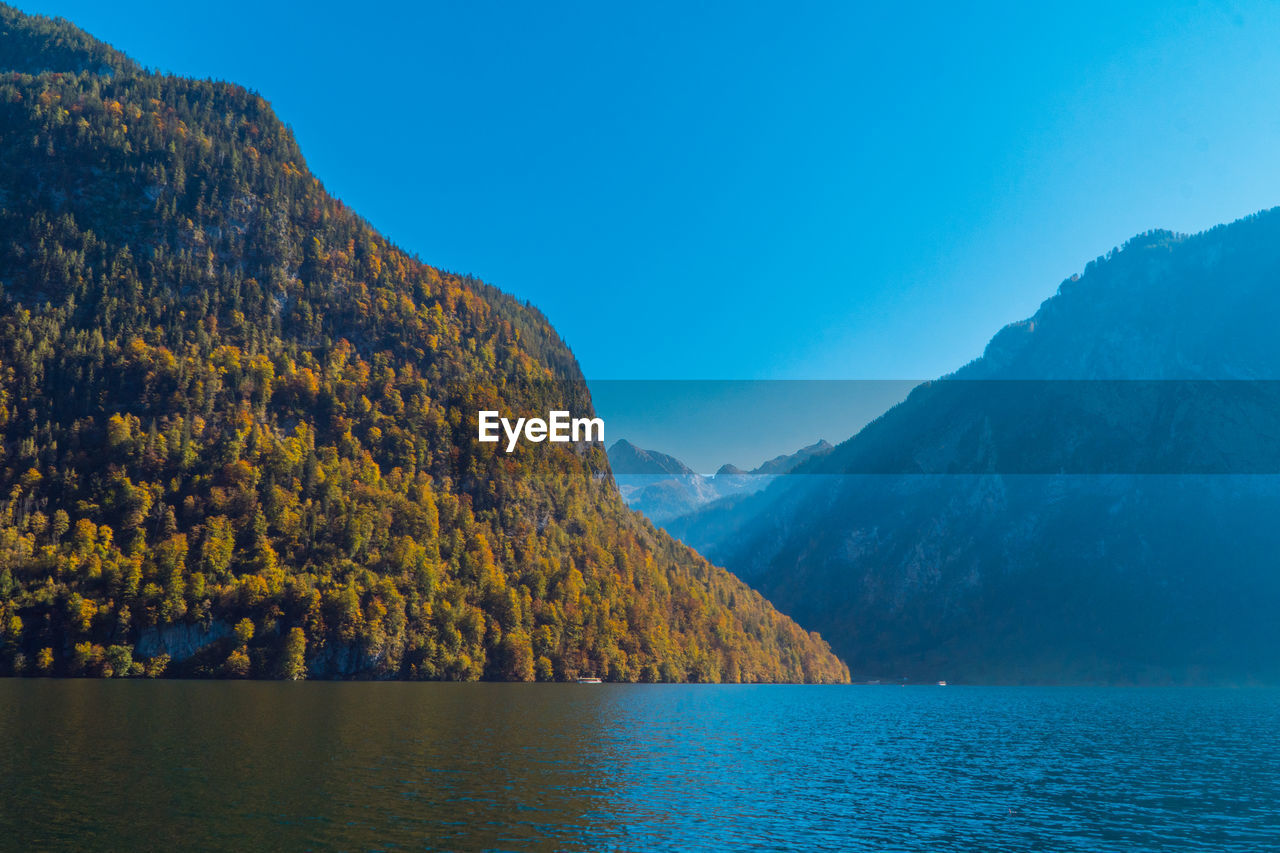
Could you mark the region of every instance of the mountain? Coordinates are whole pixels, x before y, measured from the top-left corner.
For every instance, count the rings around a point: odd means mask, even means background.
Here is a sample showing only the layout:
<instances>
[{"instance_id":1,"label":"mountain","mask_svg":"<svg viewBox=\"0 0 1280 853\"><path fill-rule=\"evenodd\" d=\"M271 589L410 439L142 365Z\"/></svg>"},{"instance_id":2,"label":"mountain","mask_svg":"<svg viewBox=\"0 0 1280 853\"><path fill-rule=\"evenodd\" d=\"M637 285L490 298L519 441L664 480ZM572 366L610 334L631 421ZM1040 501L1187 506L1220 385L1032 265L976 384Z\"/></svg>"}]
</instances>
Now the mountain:
<instances>
[{"instance_id":1,"label":"mountain","mask_svg":"<svg viewBox=\"0 0 1280 853\"><path fill-rule=\"evenodd\" d=\"M822 456L830 452L834 447L825 440L820 440L816 443L802 448L791 454L780 455L769 460L747 473L750 476L776 476L789 473L812 457Z\"/></svg>"},{"instance_id":2,"label":"mountain","mask_svg":"<svg viewBox=\"0 0 1280 853\"><path fill-rule=\"evenodd\" d=\"M1192 237L1156 231L1138 237L1069 278L1032 318L999 331L980 358L945 378L923 385L852 438L756 495L671 522L666 528L762 590L781 610L824 633L858 678L1010 682L1179 683L1276 683L1280 677L1280 577L1275 558L1280 552L1280 355L1280 210L1272 210Z\"/></svg>"},{"instance_id":3,"label":"mountain","mask_svg":"<svg viewBox=\"0 0 1280 853\"><path fill-rule=\"evenodd\" d=\"M53 674L550 680L597 674L612 680L844 681L848 672L822 641L779 614L759 595L624 507L599 444L521 444L511 453L475 437L479 409L530 417L556 408L591 415L592 403L573 355L538 311L475 279L440 271L399 250L323 189L287 128L260 96L237 86L150 73L64 21L32 17L0 5L0 566L0 672Z\"/></svg>"},{"instance_id":4,"label":"mountain","mask_svg":"<svg viewBox=\"0 0 1280 853\"><path fill-rule=\"evenodd\" d=\"M812 457L823 455L833 448L824 439L790 454L780 455L747 472L731 464L725 464L711 477L695 473L677 458L654 451L640 449L625 440L618 440L608 451L610 462L621 493L628 506L642 513L657 524L663 524L720 501L729 500L764 489L775 477L787 473Z\"/></svg>"},{"instance_id":5,"label":"mountain","mask_svg":"<svg viewBox=\"0 0 1280 853\"><path fill-rule=\"evenodd\" d=\"M693 471L682 462L674 457L654 451L640 449L624 439L616 441L608 450L609 461L615 475L672 476L677 477L693 475Z\"/></svg>"}]
</instances>

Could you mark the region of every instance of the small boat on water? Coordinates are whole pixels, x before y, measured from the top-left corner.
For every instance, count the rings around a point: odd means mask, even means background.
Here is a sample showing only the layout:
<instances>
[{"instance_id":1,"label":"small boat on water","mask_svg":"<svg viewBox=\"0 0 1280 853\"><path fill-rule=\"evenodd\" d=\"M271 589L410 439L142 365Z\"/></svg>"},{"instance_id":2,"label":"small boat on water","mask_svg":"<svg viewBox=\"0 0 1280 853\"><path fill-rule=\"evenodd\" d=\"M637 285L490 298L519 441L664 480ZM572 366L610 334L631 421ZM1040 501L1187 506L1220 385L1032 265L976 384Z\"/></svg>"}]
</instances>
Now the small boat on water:
<instances>
[{"instance_id":1,"label":"small boat on water","mask_svg":"<svg viewBox=\"0 0 1280 853\"><path fill-rule=\"evenodd\" d=\"M579 677L576 683L583 684L599 684L603 683L601 678L597 677Z\"/></svg>"},{"instance_id":2,"label":"small boat on water","mask_svg":"<svg viewBox=\"0 0 1280 853\"><path fill-rule=\"evenodd\" d=\"M945 680L941 680L937 682L938 687L939 686L943 686L943 687L947 686L947 681Z\"/></svg>"}]
</instances>

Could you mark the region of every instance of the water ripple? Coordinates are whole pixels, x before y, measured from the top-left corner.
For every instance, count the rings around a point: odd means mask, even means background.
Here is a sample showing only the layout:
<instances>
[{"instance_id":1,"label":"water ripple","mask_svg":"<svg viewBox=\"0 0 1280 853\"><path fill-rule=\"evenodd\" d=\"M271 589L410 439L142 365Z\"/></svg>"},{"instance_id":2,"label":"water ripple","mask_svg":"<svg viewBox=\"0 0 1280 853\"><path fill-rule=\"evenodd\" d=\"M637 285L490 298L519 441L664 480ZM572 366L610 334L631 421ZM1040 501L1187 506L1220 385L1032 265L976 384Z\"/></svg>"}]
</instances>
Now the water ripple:
<instances>
[{"instance_id":1,"label":"water ripple","mask_svg":"<svg viewBox=\"0 0 1280 853\"><path fill-rule=\"evenodd\" d=\"M1280 690L353 684L0 681L0 845L8 849L422 849L943 850L1256 850L1280 847Z\"/></svg>"}]
</instances>

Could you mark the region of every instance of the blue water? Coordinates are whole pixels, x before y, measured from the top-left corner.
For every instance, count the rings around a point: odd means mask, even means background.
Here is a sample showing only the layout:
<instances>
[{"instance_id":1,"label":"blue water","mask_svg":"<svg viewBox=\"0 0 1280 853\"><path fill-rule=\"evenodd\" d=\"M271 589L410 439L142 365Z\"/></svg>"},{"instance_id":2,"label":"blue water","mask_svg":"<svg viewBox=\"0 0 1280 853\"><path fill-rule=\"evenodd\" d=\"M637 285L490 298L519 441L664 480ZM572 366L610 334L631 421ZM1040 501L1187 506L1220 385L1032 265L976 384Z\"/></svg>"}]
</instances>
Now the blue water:
<instances>
[{"instance_id":1,"label":"blue water","mask_svg":"<svg viewBox=\"0 0 1280 853\"><path fill-rule=\"evenodd\" d=\"M484 849L1249 850L1280 849L1280 690L1009 688L142 682L0 680L0 844L7 849Z\"/></svg>"}]
</instances>

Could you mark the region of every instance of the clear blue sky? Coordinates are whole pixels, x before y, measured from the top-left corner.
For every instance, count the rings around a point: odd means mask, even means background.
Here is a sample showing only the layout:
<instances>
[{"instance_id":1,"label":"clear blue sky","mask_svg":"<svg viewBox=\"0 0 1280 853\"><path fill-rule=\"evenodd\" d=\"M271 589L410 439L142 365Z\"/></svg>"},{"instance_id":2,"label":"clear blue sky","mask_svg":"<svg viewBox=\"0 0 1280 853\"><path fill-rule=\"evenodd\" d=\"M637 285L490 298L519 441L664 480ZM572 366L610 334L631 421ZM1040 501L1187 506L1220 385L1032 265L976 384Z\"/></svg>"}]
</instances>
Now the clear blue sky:
<instances>
[{"instance_id":1,"label":"clear blue sky","mask_svg":"<svg viewBox=\"0 0 1280 853\"><path fill-rule=\"evenodd\" d=\"M311 167L331 190L396 241L436 265L477 275L541 307L573 348L590 378L925 378L947 372L976 355L1001 324L1028 316L1062 279L1135 233L1155 226L1193 232L1280 202L1280 6L1263 3L1093 3L860 7L852 3L668 4L222 2L215 4L17 1L25 11L63 15L155 69L237 81L262 93L296 132Z\"/></svg>"}]
</instances>

